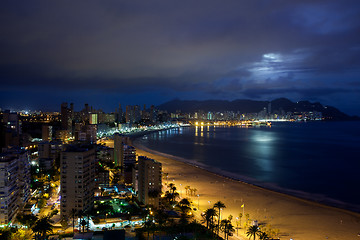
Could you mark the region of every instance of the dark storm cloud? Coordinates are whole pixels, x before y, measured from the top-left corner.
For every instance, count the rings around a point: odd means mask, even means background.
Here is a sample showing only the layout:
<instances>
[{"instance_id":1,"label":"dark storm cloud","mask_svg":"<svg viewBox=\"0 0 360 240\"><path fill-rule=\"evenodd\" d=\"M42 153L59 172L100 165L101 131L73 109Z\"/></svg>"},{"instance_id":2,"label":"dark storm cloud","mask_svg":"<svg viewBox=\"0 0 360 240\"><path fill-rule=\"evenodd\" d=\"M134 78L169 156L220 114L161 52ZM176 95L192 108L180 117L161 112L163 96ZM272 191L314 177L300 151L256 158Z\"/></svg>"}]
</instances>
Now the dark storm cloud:
<instances>
[{"instance_id":1,"label":"dark storm cloud","mask_svg":"<svg viewBox=\"0 0 360 240\"><path fill-rule=\"evenodd\" d=\"M85 89L108 93L144 92L160 89L178 92L179 96L187 96L196 91L198 97L209 98L216 96L224 98L253 97L271 97L279 94L290 95L295 91L300 96L332 95L345 92L349 84L353 86L349 94L358 94L359 89L360 45L360 1L319 0L279 1L216 1L212 0L186 1L158 1L2 1L0 11L0 78L3 89L18 87L22 88L33 87L68 90Z\"/></svg>"},{"instance_id":2,"label":"dark storm cloud","mask_svg":"<svg viewBox=\"0 0 360 240\"><path fill-rule=\"evenodd\" d=\"M298 94L304 96L308 98L311 98L316 95L318 97L326 96L328 95L342 93L350 93L353 91L350 89L344 89L324 88L320 89L318 88L314 88L310 89L306 88L305 89L291 88L269 89L263 88L265 89L251 89L244 91L244 95L251 98L260 98L265 95L278 95L280 96L286 94Z\"/></svg>"}]
</instances>

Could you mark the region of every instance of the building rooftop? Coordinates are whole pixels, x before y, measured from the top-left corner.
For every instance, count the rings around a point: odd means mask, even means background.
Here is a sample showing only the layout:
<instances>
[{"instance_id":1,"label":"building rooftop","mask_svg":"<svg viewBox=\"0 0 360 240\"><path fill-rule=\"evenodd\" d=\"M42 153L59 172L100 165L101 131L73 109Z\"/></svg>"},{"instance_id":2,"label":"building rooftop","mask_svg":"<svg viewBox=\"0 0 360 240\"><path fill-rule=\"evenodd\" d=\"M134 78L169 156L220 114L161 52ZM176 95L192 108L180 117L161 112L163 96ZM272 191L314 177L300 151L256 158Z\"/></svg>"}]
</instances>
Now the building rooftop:
<instances>
[{"instance_id":1,"label":"building rooftop","mask_svg":"<svg viewBox=\"0 0 360 240\"><path fill-rule=\"evenodd\" d=\"M65 152L85 152L95 148L95 145L89 144L71 144L66 146Z\"/></svg>"},{"instance_id":2,"label":"building rooftop","mask_svg":"<svg viewBox=\"0 0 360 240\"><path fill-rule=\"evenodd\" d=\"M22 154L26 152L27 151L23 149L18 147L13 147L15 148L9 148L5 150L1 153L0 154L0 162L7 162L12 160L16 158L18 157L16 156Z\"/></svg>"},{"instance_id":3,"label":"building rooftop","mask_svg":"<svg viewBox=\"0 0 360 240\"><path fill-rule=\"evenodd\" d=\"M145 160L151 161L155 163L161 164L161 163L153 159L149 158L145 156L138 156L138 160L142 159Z\"/></svg>"}]
</instances>

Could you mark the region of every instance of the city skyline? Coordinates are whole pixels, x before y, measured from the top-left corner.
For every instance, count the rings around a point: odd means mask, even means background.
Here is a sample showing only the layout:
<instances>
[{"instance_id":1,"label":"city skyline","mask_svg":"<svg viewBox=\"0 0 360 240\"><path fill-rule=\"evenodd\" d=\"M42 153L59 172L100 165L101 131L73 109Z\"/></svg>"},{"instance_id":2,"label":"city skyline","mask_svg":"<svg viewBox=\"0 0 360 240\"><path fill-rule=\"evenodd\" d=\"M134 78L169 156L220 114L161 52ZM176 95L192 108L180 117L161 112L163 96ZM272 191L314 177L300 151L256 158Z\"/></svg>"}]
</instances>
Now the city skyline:
<instances>
[{"instance_id":1,"label":"city skyline","mask_svg":"<svg viewBox=\"0 0 360 240\"><path fill-rule=\"evenodd\" d=\"M214 99L233 100L237 99L272 100L283 96L293 101L307 100L333 106L350 115L360 115L360 56L359 51L360 3L356 1L318 1L254 1L250 2L232 1L223 2L217 1L178 2L158 1L147 3L137 1L127 2L123 1L49 2L36 1L17 3L5 0L0 11L1 21L0 26L4 33L0 39L0 79L1 83L0 98L1 108L59 111L60 102L74 102L76 108L88 103L107 112L114 111L120 102L123 106L137 104L158 105L176 98L184 100L199 100Z\"/></svg>"}]
</instances>

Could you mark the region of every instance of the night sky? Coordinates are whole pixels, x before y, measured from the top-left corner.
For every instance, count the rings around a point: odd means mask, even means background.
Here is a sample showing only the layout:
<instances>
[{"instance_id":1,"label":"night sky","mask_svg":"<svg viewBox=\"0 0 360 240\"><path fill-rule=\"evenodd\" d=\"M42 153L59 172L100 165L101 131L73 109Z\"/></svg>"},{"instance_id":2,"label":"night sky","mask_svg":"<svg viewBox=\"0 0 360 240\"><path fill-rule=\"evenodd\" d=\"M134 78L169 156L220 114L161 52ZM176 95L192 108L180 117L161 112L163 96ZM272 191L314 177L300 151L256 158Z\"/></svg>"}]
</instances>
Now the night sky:
<instances>
[{"instance_id":1,"label":"night sky","mask_svg":"<svg viewBox=\"0 0 360 240\"><path fill-rule=\"evenodd\" d=\"M229 100L239 99L272 100L279 97L286 97L293 101L303 100L318 101L326 105L332 105L351 115L360 115L360 0L285 0L281 1L259 0L190 0L174 1L170 0L132 1L64 1L2 1L0 5L0 108L5 109L59 110L62 101L75 102L75 109L79 110L86 103L108 112L114 111L118 104L159 104L175 98L186 100L224 99Z\"/></svg>"}]
</instances>

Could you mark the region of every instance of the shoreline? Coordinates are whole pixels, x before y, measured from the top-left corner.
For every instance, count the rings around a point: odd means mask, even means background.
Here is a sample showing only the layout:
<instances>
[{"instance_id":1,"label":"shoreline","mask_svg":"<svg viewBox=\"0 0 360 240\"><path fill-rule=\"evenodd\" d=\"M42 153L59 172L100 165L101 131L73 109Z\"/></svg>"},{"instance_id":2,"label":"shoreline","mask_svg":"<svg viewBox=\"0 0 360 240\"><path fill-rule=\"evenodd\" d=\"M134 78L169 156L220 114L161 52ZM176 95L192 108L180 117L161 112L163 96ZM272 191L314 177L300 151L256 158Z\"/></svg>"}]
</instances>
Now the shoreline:
<instances>
[{"instance_id":1,"label":"shoreline","mask_svg":"<svg viewBox=\"0 0 360 240\"><path fill-rule=\"evenodd\" d=\"M194 205L199 204L201 212L203 211L214 203L219 200L225 203L227 207L224 211L224 216L231 214L235 217L242 211L241 204L245 204L245 213L249 213L252 220L257 220L261 223L271 224L275 228L280 230L282 239L321 239L354 239L360 231L360 214L347 209L326 205L322 203L302 198L277 191L219 174L187 162L180 161L172 156L153 151L139 144L132 144L137 150L138 155L144 155L163 163L163 171L169 173L169 179L174 182L180 193L185 193L184 186L189 185L197 189L200 197L182 196L192 198ZM238 231L244 237L243 228ZM130 139L134 142L140 136ZM219 187L224 193L219 195ZM236 227L235 221L233 224Z\"/></svg>"},{"instance_id":2,"label":"shoreline","mask_svg":"<svg viewBox=\"0 0 360 240\"><path fill-rule=\"evenodd\" d=\"M304 192L305 191L291 189L287 189L268 183L255 183L258 182L254 179L244 177L240 178L235 174L213 167L203 164L205 165L196 164L187 159L150 149L139 143L135 143L136 139L146 135L147 133L136 135L131 137L131 143L136 149L140 149L144 151L155 155L164 157L169 158L173 160L181 162L190 166L198 168L220 177L230 180L245 184L248 184L261 189L275 192L281 194L296 198L300 200L308 201L312 203L321 205L325 207L329 207L349 212L349 213L360 214L360 207L352 204L343 202L340 200L329 198L327 198L320 194ZM157 132L155 131L151 132L148 133ZM156 130L159 131L164 131L162 130Z\"/></svg>"},{"instance_id":3,"label":"shoreline","mask_svg":"<svg viewBox=\"0 0 360 240\"><path fill-rule=\"evenodd\" d=\"M132 142L141 137L152 133L174 129L185 127L186 126L179 126L175 127L172 127L164 129L157 129L142 131L131 133L121 133L124 137L128 137L130 140Z\"/></svg>"}]
</instances>

